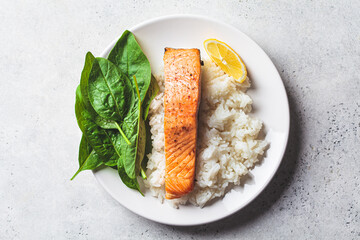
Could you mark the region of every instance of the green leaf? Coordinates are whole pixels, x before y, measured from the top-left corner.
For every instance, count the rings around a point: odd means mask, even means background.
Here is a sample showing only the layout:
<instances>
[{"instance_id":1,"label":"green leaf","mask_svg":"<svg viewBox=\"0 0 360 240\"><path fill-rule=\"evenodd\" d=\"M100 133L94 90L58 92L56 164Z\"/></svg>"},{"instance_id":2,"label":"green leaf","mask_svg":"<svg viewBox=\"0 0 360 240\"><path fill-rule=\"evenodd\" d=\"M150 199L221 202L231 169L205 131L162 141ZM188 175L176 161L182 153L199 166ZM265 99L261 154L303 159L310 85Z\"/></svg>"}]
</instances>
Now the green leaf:
<instances>
[{"instance_id":1,"label":"green leaf","mask_svg":"<svg viewBox=\"0 0 360 240\"><path fill-rule=\"evenodd\" d=\"M127 174L124 168L122 161L119 158L118 165L118 173L123 183L128 187L132 189L138 190L138 191L144 196L140 189L139 182L138 184L137 178L131 179Z\"/></svg>"},{"instance_id":2,"label":"green leaf","mask_svg":"<svg viewBox=\"0 0 360 240\"><path fill-rule=\"evenodd\" d=\"M78 92L77 90L76 95L75 111L78 123L79 126L85 136L87 141L96 152L99 157L101 158L104 163L115 161L121 156L117 150L116 146L115 148L116 143L119 143L117 131L113 130L106 130L98 126L93 118L91 114L88 110L83 100L82 95L79 90Z\"/></svg>"},{"instance_id":3,"label":"green leaf","mask_svg":"<svg viewBox=\"0 0 360 240\"><path fill-rule=\"evenodd\" d=\"M141 167L141 163L144 157L145 152L146 134L144 121L142 117L142 109L140 99L136 107L135 105L130 112L125 118L123 124L124 133L128 138L131 144L129 145L124 143L124 141L121 141L121 157L122 163L127 174L131 179L135 179L139 174ZM137 86L136 77L134 77L135 86L136 86L137 93L139 96L139 90Z\"/></svg>"},{"instance_id":4,"label":"green leaf","mask_svg":"<svg viewBox=\"0 0 360 240\"><path fill-rule=\"evenodd\" d=\"M111 130L109 130L107 131L111 133L109 133L111 138L111 142L113 143L113 147L116 153L116 154L115 158L112 158L104 164L107 166L108 166L112 167L117 166L118 160L120 159L121 155L121 151L120 147L121 145L121 141L124 139L119 132Z\"/></svg>"},{"instance_id":5,"label":"green leaf","mask_svg":"<svg viewBox=\"0 0 360 240\"><path fill-rule=\"evenodd\" d=\"M149 120L148 118L145 122L146 137L145 150L144 158L141 164L142 169L146 169L147 167L147 163L149 159L148 159L147 155L152 152L152 145L151 134L149 122Z\"/></svg>"},{"instance_id":6,"label":"green leaf","mask_svg":"<svg viewBox=\"0 0 360 240\"><path fill-rule=\"evenodd\" d=\"M79 168L78 170L71 179L72 180L76 177L79 172L86 170L92 170L102 165L102 161L101 160L96 153L88 143L84 135L83 135L80 142L79 151Z\"/></svg>"},{"instance_id":7,"label":"green leaf","mask_svg":"<svg viewBox=\"0 0 360 240\"><path fill-rule=\"evenodd\" d=\"M75 109L75 113L78 125L82 132L84 132L84 127L82 123L83 123L84 119L82 113L82 109L85 108L84 103L83 105L83 100L80 89L80 85L79 85L76 90L76 94Z\"/></svg>"},{"instance_id":8,"label":"green leaf","mask_svg":"<svg viewBox=\"0 0 360 240\"><path fill-rule=\"evenodd\" d=\"M91 146L89 144L87 140L83 134L82 136L79 147L79 165L81 165L88 157L92 151L93 150Z\"/></svg>"},{"instance_id":9,"label":"green leaf","mask_svg":"<svg viewBox=\"0 0 360 240\"><path fill-rule=\"evenodd\" d=\"M89 100L87 88L89 76L90 76L91 70L96 59L95 58L91 53L90 51L86 54L84 67L81 76L80 85L77 87L76 92L77 97L80 97L82 101L89 113L93 118L97 125L103 128L108 129L117 129L116 123L114 121L105 119L99 116L93 108ZM79 126L81 130L83 128L79 124Z\"/></svg>"},{"instance_id":10,"label":"green leaf","mask_svg":"<svg viewBox=\"0 0 360 240\"><path fill-rule=\"evenodd\" d=\"M138 140L137 149L135 174L137 174L138 175L141 169L141 165L144 158L145 153L146 141L146 132L145 123L143 119L141 113L139 117L139 121L138 126L139 124L138 131ZM143 172L143 178L146 178L146 176ZM140 110L141 111L142 111L141 107Z\"/></svg>"},{"instance_id":11,"label":"green leaf","mask_svg":"<svg viewBox=\"0 0 360 240\"><path fill-rule=\"evenodd\" d=\"M146 138L144 128L145 128L143 119L142 118L138 111L138 108L135 108L135 111L133 110L130 115L127 116L124 120L123 127L125 135L127 136L131 144L129 146L125 141L121 141L121 157L126 172L129 177L133 179L139 174L140 168L140 164L144 156L145 148L145 142Z\"/></svg>"},{"instance_id":12,"label":"green leaf","mask_svg":"<svg viewBox=\"0 0 360 240\"><path fill-rule=\"evenodd\" d=\"M84 134L79 149L79 169L73 178L81 171L94 168L102 163L113 168L117 168L120 177L126 186L138 190L142 195L137 178L141 171L143 178L147 178L142 166L145 152L151 150L151 144L146 146L147 130L145 124L148 114L150 104L159 91L159 86L151 74L150 64L131 31L125 31L108 56L108 60L101 58L95 58L89 51L86 55L84 67L81 76L80 85L76 91L75 113L79 127ZM134 77L134 82L129 79Z\"/></svg>"},{"instance_id":13,"label":"green leaf","mask_svg":"<svg viewBox=\"0 0 360 240\"><path fill-rule=\"evenodd\" d=\"M114 64L108 60L103 58L95 58L88 81L88 94L90 102L97 114L106 119L118 122L122 122L130 108L134 103L134 96L131 83L127 76Z\"/></svg>"},{"instance_id":14,"label":"green leaf","mask_svg":"<svg viewBox=\"0 0 360 240\"><path fill-rule=\"evenodd\" d=\"M84 133L86 137L90 144L106 165L108 164L113 165L117 160L120 156L120 155L117 151L116 143L114 140L114 136L118 136L117 132L114 133L114 130L106 130L101 128L91 121L87 121L85 125L85 129Z\"/></svg>"},{"instance_id":15,"label":"green leaf","mask_svg":"<svg viewBox=\"0 0 360 240\"><path fill-rule=\"evenodd\" d=\"M150 105L151 101L155 98L159 91L159 86L154 76L152 74L151 76L151 82L147 92L144 100L142 104L143 106L144 112L143 116L144 120L146 120L148 115Z\"/></svg>"},{"instance_id":16,"label":"green leaf","mask_svg":"<svg viewBox=\"0 0 360 240\"><path fill-rule=\"evenodd\" d=\"M89 109L88 110L89 114L93 117L94 122L99 126L105 129L117 129L117 123L111 120L107 120L97 115L95 111L91 111L94 110L91 108ZM80 129L83 131L83 126L79 125L81 124L81 121L78 120L82 117L79 111L81 110L78 110L87 106L84 106L80 107L80 103L84 104L83 101L82 95L81 94L80 85L79 85L76 90L76 97L77 99L75 105L75 111L77 118L78 116L77 121Z\"/></svg>"},{"instance_id":17,"label":"green leaf","mask_svg":"<svg viewBox=\"0 0 360 240\"><path fill-rule=\"evenodd\" d=\"M94 74L96 73L99 65L97 61L93 55L89 52L87 52L85 60L85 64L81 75L79 95L80 95L82 99L81 101L84 105L84 107L92 118L95 123L99 126L106 129L118 129L121 134L125 139L125 141L129 144L128 140L117 122L110 119L106 119L98 115L94 109L91 103L89 95L89 79L92 79ZM79 125L83 132L83 127ZM77 92L78 95L78 89ZM79 124L79 120L78 123Z\"/></svg>"},{"instance_id":18,"label":"green leaf","mask_svg":"<svg viewBox=\"0 0 360 240\"><path fill-rule=\"evenodd\" d=\"M109 54L108 59L120 68L122 72L126 74L130 80L135 75L138 81L138 86L140 93L141 103L144 99L150 84L151 80L151 69L150 64L147 58L143 52L140 46L136 40L134 35L130 31L126 30L122 35ZM134 91L136 91L136 87L131 80Z\"/></svg>"}]
</instances>

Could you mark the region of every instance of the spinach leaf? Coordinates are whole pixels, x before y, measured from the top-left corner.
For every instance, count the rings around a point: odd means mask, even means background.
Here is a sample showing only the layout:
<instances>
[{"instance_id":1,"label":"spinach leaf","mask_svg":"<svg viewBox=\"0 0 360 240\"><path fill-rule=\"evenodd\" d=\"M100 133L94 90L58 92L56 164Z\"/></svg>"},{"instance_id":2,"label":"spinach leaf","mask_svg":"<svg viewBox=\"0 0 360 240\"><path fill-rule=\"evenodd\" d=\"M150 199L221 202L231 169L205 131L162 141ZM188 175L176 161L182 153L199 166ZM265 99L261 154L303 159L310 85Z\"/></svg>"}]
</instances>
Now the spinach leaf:
<instances>
[{"instance_id":1,"label":"spinach leaf","mask_svg":"<svg viewBox=\"0 0 360 240\"><path fill-rule=\"evenodd\" d=\"M133 179L139 174L140 168L139 164L144 156L145 148L145 142L146 138L144 128L144 122L136 107L124 120L123 127L125 135L127 136L131 144L129 146L125 141L121 141L121 147L120 145L121 153L121 157L126 172L129 177Z\"/></svg>"},{"instance_id":2,"label":"spinach leaf","mask_svg":"<svg viewBox=\"0 0 360 240\"><path fill-rule=\"evenodd\" d=\"M144 114L143 112L144 120L148 119L147 118L151 101L155 98L159 91L159 86L154 76L152 74L151 76L151 82L145 97L143 104Z\"/></svg>"},{"instance_id":3,"label":"spinach leaf","mask_svg":"<svg viewBox=\"0 0 360 240\"><path fill-rule=\"evenodd\" d=\"M119 127L119 125L114 121L105 119L97 115L98 116L95 116L94 120L96 124L102 128L107 129L118 129Z\"/></svg>"},{"instance_id":4,"label":"spinach leaf","mask_svg":"<svg viewBox=\"0 0 360 240\"><path fill-rule=\"evenodd\" d=\"M87 88L88 82L88 80L90 76L92 67L96 59L95 58L92 54L91 52L87 52L85 59L85 62L83 70L81 76L80 83L81 89L81 94L84 100L85 101L83 101L87 109L92 110L93 110L92 112L95 113L92 107L89 100Z\"/></svg>"},{"instance_id":5,"label":"spinach leaf","mask_svg":"<svg viewBox=\"0 0 360 240\"><path fill-rule=\"evenodd\" d=\"M103 164L101 160L96 153L88 143L84 135L83 135L80 142L79 151L79 159L78 157L79 163L79 168L78 170L71 179L72 181L77 175L77 174L84 170L91 170L96 168Z\"/></svg>"},{"instance_id":6,"label":"spinach leaf","mask_svg":"<svg viewBox=\"0 0 360 240\"><path fill-rule=\"evenodd\" d=\"M126 74L130 80L135 75L138 80L138 86L141 98L141 103L144 99L150 84L151 80L151 69L150 64L147 58L143 52L140 46L136 40L134 35L130 31L126 30L122 35L109 54L108 59L120 68L122 72ZM136 86L132 83L134 91L136 91Z\"/></svg>"},{"instance_id":7,"label":"spinach leaf","mask_svg":"<svg viewBox=\"0 0 360 240\"><path fill-rule=\"evenodd\" d=\"M115 133L110 130L106 130L101 128L95 124L95 122L87 120L85 124L85 129L84 133L86 137L90 144L96 152L106 165L113 166L117 161L120 156L117 150L116 143L113 136Z\"/></svg>"},{"instance_id":8,"label":"spinach leaf","mask_svg":"<svg viewBox=\"0 0 360 240\"><path fill-rule=\"evenodd\" d=\"M131 144L129 145L124 143L124 141L121 141L121 160L125 170L127 174L131 179L135 179L137 175L138 176L141 169L141 163L144 157L145 152L145 148L146 134L144 121L142 115L142 109L139 95L139 89L137 83L135 75L134 80L138 97L138 104L133 107L130 112L125 118L123 124L124 133L128 138Z\"/></svg>"},{"instance_id":9,"label":"spinach leaf","mask_svg":"<svg viewBox=\"0 0 360 240\"><path fill-rule=\"evenodd\" d=\"M118 173L124 184L130 188L138 190L142 195L137 178L141 172L141 177L146 178L144 170L147 164L143 160L145 154L151 152L151 136L148 123L144 123L148 115L150 103L158 93L159 89L156 79L152 76L150 64L131 31L125 31L109 54L108 59L95 58L89 51L86 55L84 67L81 76L80 84L76 91L75 111L78 124L83 134L79 149L79 168L72 179L80 172L87 169L93 169L102 164L118 169ZM134 81L129 80L134 77Z\"/></svg>"},{"instance_id":10,"label":"spinach leaf","mask_svg":"<svg viewBox=\"0 0 360 240\"><path fill-rule=\"evenodd\" d=\"M116 144L114 136L118 136L114 132L114 130L106 130L98 126L93 118L91 114L86 107L84 100L80 91L76 91L76 96L75 111L78 124L86 138L88 142L102 160L105 163L115 161L119 158L120 154L116 152L115 144Z\"/></svg>"},{"instance_id":11,"label":"spinach leaf","mask_svg":"<svg viewBox=\"0 0 360 240\"><path fill-rule=\"evenodd\" d=\"M79 85L76 90L76 94L75 109L75 113L78 125L82 132L84 132L83 120L84 122L85 120L82 114L82 109L85 108L83 101L83 99L80 90L80 85Z\"/></svg>"},{"instance_id":12,"label":"spinach leaf","mask_svg":"<svg viewBox=\"0 0 360 240\"><path fill-rule=\"evenodd\" d=\"M80 93L82 100L83 105L84 103L84 109L86 109L88 113L93 119L94 122L99 126L106 129L110 129L114 128L118 129L121 134L125 139L125 140L129 145L129 142L118 123L117 122L110 119L105 119L98 115L91 104L89 96L89 78L93 78L92 74L93 75L96 74L97 70L96 71L98 65L97 61L93 55L89 52L86 55L85 63L84 68L82 72L80 83ZM84 132L81 126L79 124L79 128Z\"/></svg>"},{"instance_id":13,"label":"spinach leaf","mask_svg":"<svg viewBox=\"0 0 360 240\"><path fill-rule=\"evenodd\" d=\"M118 128L116 122L112 121L113 120L108 120L99 116L93 108L89 100L88 93L86 86L85 86L88 81L95 58L91 53L92 52L88 52L86 55L84 67L82 71L80 83L81 84L77 87L76 92L77 96L80 96L85 105L86 108L90 114L93 118L97 125L103 128L108 129L116 129ZM79 124L79 126L81 130L82 128Z\"/></svg>"},{"instance_id":14,"label":"spinach leaf","mask_svg":"<svg viewBox=\"0 0 360 240\"><path fill-rule=\"evenodd\" d=\"M147 155L152 152L152 146L151 133L150 129L149 120L148 118L145 122L146 138L145 151L144 158L141 164L141 168L144 169L148 168L147 167L147 163L149 159L148 159Z\"/></svg>"},{"instance_id":15,"label":"spinach leaf","mask_svg":"<svg viewBox=\"0 0 360 240\"><path fill-rule=\"evenodd\" d=\"M139 182L138 184L137 178L131 179L127 174L124 168L122 161L119 159L117 167L118 167L118 173L123 183L128 187L132 189L138 190L143 196L144 196L140 189Z\"/></svg>"},{"instance_id":16,"label":"spinach leaf","mask_svg":"<svg viewBox=\"0 0 360 240\"><path fill-rule=\"evenodd\" d=\"M120 158L121 151L120 148L121 144L121 140L124 139L119 132L112 130L107 130L107 133L108 131L111 139L112 144L113 142L113 147L116 153L116 156L105 163L106 166L108 166L112 167L117 166L118 161Z\"/></svg>"},{"instance_id":17,"label":"spinach leaf","mask_svg":"<svg viewBox=\"0 0 360 240\"><path fill-rule=\"evenodd\" d=\"M115 121L105 119L96 114L96 112L91 108L87 110L92 117L97 125L105 129L116 129L118 128L116 122L113 122ZM80 99L76 101L75 105L75 109L76 115L80 117L81 119L81 114L76 112L78 111L80 107L79 105L83 100L81 93L80 86L81 85L79 85L76 90L76 96ZM82 129L83 129L81 125L80 127L81 120L80 122L78 118L77 120L80 129L83 131Z\"/></svg>"},{"instance_id":18,"label":"spinach leaf","mask_svg":"<svg viewBox=\"0 0 360 240\"><path fill-rule=\"evenodd\" d=\"M83 134L82 136L79 147L79 164L85 161L88 157L92 151L93 150L91 146L89 144L85 136Z\"/></svg>"},{"instance_id":19,"label":"spinach leaf","mask_svg":"<svg viewBox=\"0 0 360 240\"><path fill-rule=\"evenodd\" d=\"M90 102L95 111L102 117L108 120L114 120L112 121L122 122L130 108L128 106L132 106L134 101L134 96L131 83L127 76L115 65L108 60L103 58L96 58L93 63L90 75L88 79L88 94Z\"/></svg>"},{"instance_id":20,"label":"spinach leaf","mask_svg":"<svg viewBox=\"0 0 360 240\"><path fill-rule=\"evenodd\" d=\"M139 115L139 121L138 126L139 124L138 131L138 142L136 151L137 151L135 166L135 174L138 175L141 170L141 176L145 179L147 178L145 173L141 166L142 162L144 158L145 153L146 141L146 135L145 120L144 122L141 112ZM140 107L139 111L142 111L142 108Z\"/></svg>"}]
</instances>

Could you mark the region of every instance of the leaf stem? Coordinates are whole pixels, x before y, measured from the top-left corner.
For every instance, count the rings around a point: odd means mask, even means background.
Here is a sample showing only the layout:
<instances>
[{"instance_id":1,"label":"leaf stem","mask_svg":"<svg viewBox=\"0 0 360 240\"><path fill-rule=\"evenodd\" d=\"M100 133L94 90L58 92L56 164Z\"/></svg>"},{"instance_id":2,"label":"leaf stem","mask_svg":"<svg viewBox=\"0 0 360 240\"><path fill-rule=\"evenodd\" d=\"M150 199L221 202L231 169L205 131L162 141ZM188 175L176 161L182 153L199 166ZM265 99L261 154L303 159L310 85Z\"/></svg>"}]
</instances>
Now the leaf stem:
<instances>
[{"instance_id":1,"label":"leaf stem","mask_svg":"<svg viewBox=\"0 0 360 240\"><path fill-rule=\"evenodd\" d=\"M147 179L147 177L145 172L143 168L141 166L141 175L143 179Z\"/></svg>"},{"instance_id":2,"label":"leaf stem","mask_svg":"<svg viewBox=\"0 0 360 240\"><path fill-rule=\"evenodd\" d=\"M125 134L122 130L120 126L119 126L117 122L115 122L115 124L120 133L128 145L131 145L131 143L128 139Z\"/></svg>"},{"instance_id":3,"label":"leaf stem","mask_svg":"<svg viewBox=\"0 0 360 240\"><path fill-rule=\"evenodd\" d=\"M78 170L70 180L72 181L78 174L79 173L80 173L82 169L80 167Z\"/></svg>"},{"instance_id":4,"label":"leaf stem","mask_svg":"<svg viewBox=\"0 0 360 240\"><path fill-rule=\"evenodd\" d=\"M140 105L141 104L140 93L139 94L139 89L136 77L135 75L133 76L136 88L137 95L139 100Z\"/></svg>"}]
</instances>

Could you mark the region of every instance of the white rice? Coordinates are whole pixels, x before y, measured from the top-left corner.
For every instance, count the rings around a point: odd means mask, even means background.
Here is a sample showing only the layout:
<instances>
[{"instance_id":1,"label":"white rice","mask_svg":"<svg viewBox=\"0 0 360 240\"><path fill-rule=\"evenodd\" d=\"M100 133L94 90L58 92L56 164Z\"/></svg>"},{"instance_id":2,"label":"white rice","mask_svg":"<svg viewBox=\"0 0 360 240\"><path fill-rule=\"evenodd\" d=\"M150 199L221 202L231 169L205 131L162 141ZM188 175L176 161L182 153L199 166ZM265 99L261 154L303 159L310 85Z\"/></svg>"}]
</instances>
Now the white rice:
<instances>
[{"instance_id":1,"label":"white rice","mask_svg":"<svg viewBox=\"0 0 360 240\"><path fill-rule=\"evenodd\" d=\"M245 93L251 82L247 78L242 84L236 83L234 79L223 72L217 65L210 61L204 61L201 78L202 84L199 117L198 150L197 150L195 186L193 191L180 199L165 200L175 207L181 204L186 204L189 200L191 204L202 207L209 201L217 197L223 196L231 186L240 184L240 179L249 172L263 153L267 145L265 141L257 139L262 126L262 122L247 115L251 110L252 99ZM164 107L163 103L164 91L164 76L158 76L157 80L160 87L160 91L156 98L151 103L149 115L152 137L153 150L150 154L146 173L148 178L145 182L145 186L150 189L152 195L158 198L163 202L165 198L165 166L164 143Z\"/></svg>"}]
</instances>

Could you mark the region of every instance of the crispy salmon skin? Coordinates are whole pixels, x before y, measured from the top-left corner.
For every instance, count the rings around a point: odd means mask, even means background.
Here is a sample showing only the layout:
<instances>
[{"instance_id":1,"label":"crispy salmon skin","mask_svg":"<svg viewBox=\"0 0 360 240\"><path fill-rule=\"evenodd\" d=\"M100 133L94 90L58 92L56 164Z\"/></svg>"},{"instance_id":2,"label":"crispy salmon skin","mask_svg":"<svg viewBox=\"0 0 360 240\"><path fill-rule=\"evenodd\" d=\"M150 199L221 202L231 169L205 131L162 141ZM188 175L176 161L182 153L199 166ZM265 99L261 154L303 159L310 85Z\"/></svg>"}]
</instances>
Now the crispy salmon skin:
<instances>
[{"instance_id":1,"label":"crispy salmon skin","mask_svg":"<svg viewBox=\"0 0 360 240\"><path fill-rule=\"evenodd\" d=\"M178 198L192 191L194 184L197 137L198 111L200 102L201 86L200 78L201 66L200 52L199 49L181 49L165 48L164 61L165 90L164 99L164 108L165 112L164 119L165 147L166 170L165 175L165 182L166 198L171 199Z\"/></svg>"}]
</instances>

